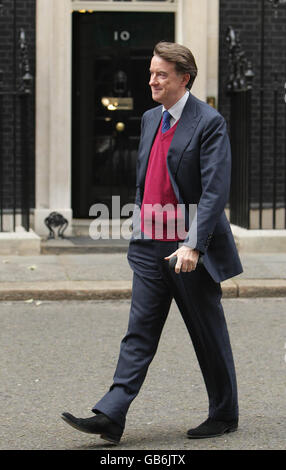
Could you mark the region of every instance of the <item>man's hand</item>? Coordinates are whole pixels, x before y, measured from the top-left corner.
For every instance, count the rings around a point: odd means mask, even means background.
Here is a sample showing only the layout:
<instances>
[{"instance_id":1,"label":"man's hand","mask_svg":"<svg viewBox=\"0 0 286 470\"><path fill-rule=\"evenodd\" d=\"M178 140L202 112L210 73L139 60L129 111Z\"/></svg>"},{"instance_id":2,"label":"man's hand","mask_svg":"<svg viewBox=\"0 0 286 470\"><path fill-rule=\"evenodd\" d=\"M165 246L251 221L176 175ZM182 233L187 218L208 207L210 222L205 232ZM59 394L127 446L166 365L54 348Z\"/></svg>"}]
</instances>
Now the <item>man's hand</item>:
<instances>
[{"instance_id":1,"label":"man's hand","mask_svg":"<svg viewBox=\"0 0 286 470\"><path fill-rule=\"evenodd\" d=\"M174 256L177 256L177 262L175 266L175 271L177 274L181 272L179 271L186 272L190 272L196 269L197 264L199 257L199 251L197 250L192 249L186 246L181 246L180 248L167 257L163 258L167 260L168 260Z\"/></svg>"}]
</instances>

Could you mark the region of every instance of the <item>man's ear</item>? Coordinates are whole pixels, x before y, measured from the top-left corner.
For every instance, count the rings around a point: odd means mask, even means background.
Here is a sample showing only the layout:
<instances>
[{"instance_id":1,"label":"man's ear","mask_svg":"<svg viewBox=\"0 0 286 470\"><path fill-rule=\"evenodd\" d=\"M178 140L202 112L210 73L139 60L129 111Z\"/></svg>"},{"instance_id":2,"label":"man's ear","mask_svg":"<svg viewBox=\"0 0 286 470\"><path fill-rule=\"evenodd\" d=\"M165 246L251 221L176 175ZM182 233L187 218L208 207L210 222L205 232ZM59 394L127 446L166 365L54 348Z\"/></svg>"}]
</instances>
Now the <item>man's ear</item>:
<instances>
[{"instance_id":1,"label":"man's ear","mask_svg":"<svg viewBox=\"0 0 286 470\"><path fill-rule=\"evenodd\" d=\"M186 87L190 80L190 74L186 74L188 73L182 75L183 80L182 85L183 83L184 87Z\"/></svg>"}]
</instances>

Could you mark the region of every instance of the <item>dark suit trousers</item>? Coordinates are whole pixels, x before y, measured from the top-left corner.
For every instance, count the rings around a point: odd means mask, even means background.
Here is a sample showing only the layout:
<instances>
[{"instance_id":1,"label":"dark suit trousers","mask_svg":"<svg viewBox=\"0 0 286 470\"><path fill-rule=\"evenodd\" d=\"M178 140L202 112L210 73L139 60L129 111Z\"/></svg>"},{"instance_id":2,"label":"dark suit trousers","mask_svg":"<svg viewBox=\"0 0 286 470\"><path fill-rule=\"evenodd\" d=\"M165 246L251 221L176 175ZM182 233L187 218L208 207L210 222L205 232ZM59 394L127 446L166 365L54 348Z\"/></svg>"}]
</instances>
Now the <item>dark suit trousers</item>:
<instances>
[{"instance_id":1,"label":"dark suit trousers","mask_svg":"<svg viewBox=\"0 0 286 470\"><path fill-rule=\"evenodd\" d=\"M134 272L132 296L128 329L121 343L119 358L111 388L93 408L94 412L102 412L124 428L127 412L131 403L138 393L144 381L149 366L156 352L163 327L169 311L172 299L175 299L192 341L204 379L209 399L209 416L218 420L230 420L238 418L237 389L235 371L227 327L221 302L221 289L220 284L215 283L204 267L200 264L194 272L177 274L169 269L168 262L163 259L177 249L178 242L163 242L147 240L137 240L129 244L128 260Z\"/></svg>"}]
</instances>

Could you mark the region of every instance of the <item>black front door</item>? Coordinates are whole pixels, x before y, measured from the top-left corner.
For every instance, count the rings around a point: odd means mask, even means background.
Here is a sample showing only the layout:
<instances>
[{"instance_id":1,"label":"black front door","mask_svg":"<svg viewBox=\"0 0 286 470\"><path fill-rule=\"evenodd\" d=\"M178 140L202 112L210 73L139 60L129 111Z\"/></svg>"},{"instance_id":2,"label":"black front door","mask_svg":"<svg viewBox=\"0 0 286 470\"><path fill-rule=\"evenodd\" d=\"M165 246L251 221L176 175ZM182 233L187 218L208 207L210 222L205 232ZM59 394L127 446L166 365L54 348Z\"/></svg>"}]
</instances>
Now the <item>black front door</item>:
<instances>
[{"instance_id":1,"label":"black front door","mask_svg":"<svg viewBox=\"0 0 286 470\"><path fill-rule=\"evenodd\" d=\"M137 149L139 141L141 117L145 110L156 105L152 100L149 88L149 67L154 45L161 40L174 41L174 13L152 13L110 12L81 13L73 12L73 102L72 125L72 204L74 217L87 218L92 204L102 203L111 208L112 196L120 196L120 205L134 202Z\"/></svg>"}]
</instances>

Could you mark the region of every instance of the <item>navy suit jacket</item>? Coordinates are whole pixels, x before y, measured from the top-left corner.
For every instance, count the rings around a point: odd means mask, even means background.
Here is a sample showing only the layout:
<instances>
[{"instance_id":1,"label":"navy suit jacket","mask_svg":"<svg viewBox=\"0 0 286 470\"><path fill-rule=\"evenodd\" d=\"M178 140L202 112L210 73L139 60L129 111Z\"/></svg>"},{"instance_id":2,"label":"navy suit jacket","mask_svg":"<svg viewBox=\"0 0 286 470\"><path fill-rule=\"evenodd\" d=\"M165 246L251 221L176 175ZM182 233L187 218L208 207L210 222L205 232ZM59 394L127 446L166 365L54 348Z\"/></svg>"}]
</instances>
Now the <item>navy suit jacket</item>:
<instances>
[{"instance_id":1,"label":"navy suit jacket","mask_svg":"<svg viewBox=\"0 0 286 470\"><path fill-rule=\"evenodd\" d=\"M188 225L188 205L197 205L196 216L187 228L188 232L184 244L199 250L204 256L204 266L215 281L220 282L241 273L242 268L230 226L224 211L229 195L231 172L231 150L225 120L216 110L194 96L190 93L189 97L177 126L167 157L167 166L171 182L178 201L186 207L185 220ZM141 137L138 151L136 193L135 206L140 209L143 198L145 177L151 148L162 117L162 105L144 112L141 124Z\"/></svg>"}]
</instances>

